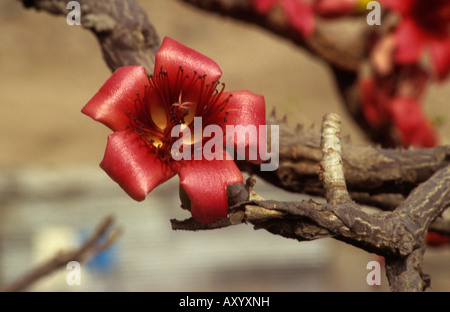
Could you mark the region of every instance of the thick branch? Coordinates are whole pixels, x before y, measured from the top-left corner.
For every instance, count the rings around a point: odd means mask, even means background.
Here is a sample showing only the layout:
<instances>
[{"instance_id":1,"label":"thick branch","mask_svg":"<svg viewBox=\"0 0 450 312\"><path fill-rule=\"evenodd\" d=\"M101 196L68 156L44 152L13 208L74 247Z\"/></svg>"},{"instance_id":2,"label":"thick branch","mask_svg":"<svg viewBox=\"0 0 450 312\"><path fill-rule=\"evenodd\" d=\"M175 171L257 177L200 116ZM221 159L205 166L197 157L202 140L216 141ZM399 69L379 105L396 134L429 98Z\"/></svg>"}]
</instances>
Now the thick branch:
<instances>
[{"instance_id":1,"label":"thick branch","mask_svg":"<svg viewBox=\"0 0 450 312\"><path fill-rule=\"evenodd\" d=\"M374 38L390 31L397 20L395 14L391 14L387 11L382 10L382 21L381 26L372 27L366 22L365 13L355 17L348 16L344 19L325 19L315 16L315 29L313 34L306 38L290 26L282 10L273 9L266 15L258 15L252 6L253 0L181 0L206 11L213 12L245 22L257 25L283 38L288 39L298 46L304 49L325 62L333 75L344 106L366 136L372 141L381 143L385 146L395 146L395 140L389 128L375 129L369 124L363 115L361 102L359 78L360 74L367 70L369 62L369 52Z\"/></svg>"},{"instance_id":2,"label":"thick branch","mask_svg":"<svg viewBox=\"0 0 450 312\"><path fill-rule=\"evenodd\" d=\"M113 71L122 66L139 64L145 67L148 73L153 72L155 54L160 45L159 39L153 27L149 22L145 11L141 8L136 0L79 0L81 7L81 25L86 28L92 31L99 41L103 54L105 60L110 69ZM67 8L67 3L71 0L21 0L26 7L33 7L54 14L66 16L70 12Z\"/></svg>"},{"instance_id":3,"label":"thick branch","mask_svg":"<svg viewBox=\"0 0 450 312\"><path fill-rule=\"evenodd\" d=\"M405 256L410 254L423 243L424 236L430 223L450 205L450 166L439 171L415 190L401 206L392 212L385 212L369 213L353 202L348 202L338 205L320 204L313 201L285 202L268 200L243 202L230 209L230 219L234 220L226 225L237 224L240 217L240 223L251 223L257 228L263 228L275 234L290 238L294 238L301 241L325 237L332 237L346 242L370 252L385 256ZM204 226L198 227L192 220L188 227L178 221L172 223L173 229L204 229ZM220 226L209 225L215 228Z\"/></svg>"},{"instance_id":4,"label":"thick branch","mask_svg":"<svg viewBox=\"0 0 450 312\"><path fill-rule=\"evenodd\" d=\"M228 222L222 221L220 225L209 225L209 229L241 223L252 223L256 229L264 229L274 234L303 241L327 237L332 237L367 251L381 255L386 258L386 271L393 291L422 291L430 284L430 277L422 272L422 257L425 244L424 239L428 225L450 205L450 166L440 170L427 181L420 185L408 198L405 203L392 212L385 212L369 213L353 202L336 205L320 204L313 201L285 202L267 200L243 202L231 208ZM171 220L173 229L192 230L206 229L190 218L186 221Z\"/></svg>"},{"instance_id":5,"label":"thick branch","mask_svg":"<svg viewBox=\"0 0 450 312\"><path fill-rule=\"evenodd\" d=\"M324 23L320 19L316 20L316 26L315 31L311 37L306 38L296 30L292 28L286 20L285 16L282 16L278 10L274 10L270 13L266 15L261 15L257 14L252 6L252 0L181 0L185 2L205 10L234 18L238 20L258 25L265 29L290 40L301 47L305 48L313 54L320 57L329 63L348 71L357 71L364 56L365 51L364 42L361 38L364 34L364 27L368 23L361 23L362 28L356 27L361 31L349 42L344 38L338 38L328 34L324 27Z\"/></svg>"},{"instance_id":6,"label":"thick branch","mask_svg":"<svg viewBox=\"0 0 450 312\"><path fill-rule=\"evenodd\" d=\"M351 201L346 188L342 165L340 139L340 118L334 114L326 114L322 126L322 158L320 175L323 179L324 188L328 204L320 204L313 201L285 202L257 199L253 199L251 188L248 192L248 201L231 206L228 221L221 220L219 224L208 225L209 229L243 223L252 223L256 229L263 228L272 233L301 241L327 237L332 237L370 252L378 253L386 258L386 273L393 291L423 291L430 283L430 277L422 272L423 253L425 248L425 236L431 223L447 209L450 204L450 165L439 170L425 182L419 185L400 206L391 212L365 212L364 208ZM194 230L205 229L204 225L200 226L191 219L184 221L171 220L173 229ZM243 197L234 195L244 193L236 190L238 185L234 185L233 190L228 190L229 200Z\"/></svg>"},{"instance_id":7,"label":"thick branch","mask_svg":"<svg viewBox=\"0 0 450 312\"><path fill-rule=\"evenodd\" d=\"M242 203L230 209L230 222L211 227L221 227L248 221L258 228L264 228L273 233L300 240L320 238L326 236L342 240L368 251L387 256L407 256L423 244L425 235L430 225L450 204L450 166L448 166L450 147L418 150L390 150L348 145L344 145L344 165L349 167L345 172L347 184L359 190L375 192L379 189L409 195L393 212L370 214L366 213L363 208L348 200L348 196L339 199L335 192L327 192L327 200L332 205L321 205L312 201L294 202L283 202L256 200ZM321 152L317 136L311 135L312 131L299 132L295 135L281 131L280 142L280 168L272 175L279 177L278 173L285 165L292 166L292 160L303 162L298 171L293 172L298 175L286 181L298 181L307 187L312 182L305 179L306 174L315 175L321 154L327 159L329 151L340 153L339 144L333 143L333 136L339 137L339 125L333 126L331 122L339 121L332 113L325 117L323 129L323 148ZM173 222L174 229L196 229L195 222L189 225L178 222ZM322 170L336 171L335 164L340 168L340 160L335 161L331 157L332 166L322 163ZM343 180L343 175L339 174L339 179L324 179L325 186ZM345 184L340 183L340 188L346 192ZM408 190L414 186L418 186L412 193ZM284 131L293 130L284 125ZM321 183L318 178L314 179L315 184Z\"/></svg>"},{"instance_id":8,"label":"thick branch","mask_svg":"<svg viewBox=\"0 0 450 312\"><path fill-rule=\"evenodd\" d=\"M341 142L343 152L342 156L346 185L352 199L363 204L373 205L381 208L391 210L398 206L413 189L429 178L440 169L450 164L450 145L427 149L384 149L374 146L353 144L345 139ZM248 162L238 162L238 166L243 170L260 177L272 184L289 191L321 196L325 195L323 186L317 175L317 170L322 157L322 153L320 145L320 134L312 129L306 129L302 127L292 128L282 121L277 119L273 112L266 123L279 125L279 165L276 171L259 171L259 166Z\"/></svg>"},{"instance_id":9,"label":"thick branch","mask_svg":"<svg viewBox=\"0 0 450 312\"><path fill-rule=\"evenodd\" d=\"M429 275L423 273L422 268L424 251L425 249L423 245L421 248L414 250L412 254L407 257L387 257L385 260L385 265L386 273L390 286L393 291L410 292L418 292L423 291L430 286L430 282L431 280Z\"/></svg>"}]
</instances>

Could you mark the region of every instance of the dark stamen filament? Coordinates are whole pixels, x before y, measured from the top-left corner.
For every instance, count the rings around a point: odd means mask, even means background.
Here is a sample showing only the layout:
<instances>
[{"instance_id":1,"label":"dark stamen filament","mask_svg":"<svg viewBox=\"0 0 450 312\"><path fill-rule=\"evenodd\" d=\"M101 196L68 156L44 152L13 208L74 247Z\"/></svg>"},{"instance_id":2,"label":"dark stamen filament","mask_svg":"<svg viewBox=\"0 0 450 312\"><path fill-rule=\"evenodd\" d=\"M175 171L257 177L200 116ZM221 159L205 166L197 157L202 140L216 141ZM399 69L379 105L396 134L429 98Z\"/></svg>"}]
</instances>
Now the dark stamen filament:
<instances>
[{"instance_id":1,"label":"dark stamen filament","mask_svg":"<svg viewBox=\"0 0 450 312\"><path fill-rule=\"evenodd\" d=\"M219 116L223 116L223 122L218 125L222 127L227 121L228 113L225 109L228 102L232 95L230 93L225 99L223 95L225 84L215 81L206 83L207 75L201 75L194 71L192 75L186 74L181 65L178 69L175 80L170 83L168 73L161 68L158 74L148 76L149 84L145 86L145 95L136 94L132 110L125 110L125 114L130 115L130 123L126 128L135 130L144 140L149 148L162 160L171 160L170 150L173 144L178 138L171 137L172 128L177 125L186 124L186 118L191 113L195 116L202 117L202 121L203 127L218 121ZM163 106L167 123L164 129L161 129L154 121L151 114L151 109L152 105L162 105ZM150 100L159 101L159 103L151 103ZM192 127L191 117L188 126ZM153 96L149 96L150 92L154 92ZM220 83L222 88L217 89ZM189 97L188 101L183 99Z\"/></svg>"}]
</instances>

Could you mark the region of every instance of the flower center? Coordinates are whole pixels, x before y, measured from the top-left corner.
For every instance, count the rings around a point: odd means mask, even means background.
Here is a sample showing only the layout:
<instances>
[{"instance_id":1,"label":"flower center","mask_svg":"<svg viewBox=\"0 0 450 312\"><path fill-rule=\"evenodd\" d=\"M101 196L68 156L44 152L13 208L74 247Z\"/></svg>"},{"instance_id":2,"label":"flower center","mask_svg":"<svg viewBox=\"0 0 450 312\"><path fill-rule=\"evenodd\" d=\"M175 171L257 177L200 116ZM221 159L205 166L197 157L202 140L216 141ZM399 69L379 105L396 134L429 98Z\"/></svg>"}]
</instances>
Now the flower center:
<instances>
[{"instance_id":1,"label":"flower center","mask_svg":"<svg viewBox=\"0 0 450 312\"><path fill-rule=\"evenodd\" d=\"M206 82L207 75L200 75L195 71L190 75L185 73L183 68L179 66L175 79L169 79L169 73L161 68L159 74L148 76L149 83L145 88L145 95L137 94L133 104L135 116L130 109L125 111L130 119L129 129L138 133L153 153L162 160L167 161L172 160L171 151L172 146L180 137L171 137L173 127L180 125L190 127L192 134L193 121L196 116L202 117L202 127L216 123L221 127L226 121L228 113L225 108L232 94L227 95L223 94L225 86L218 81ZM183 143L194 144L194 136L183 139ZM202 136L202 142L206 141Z\"/></svg>"}]
</instances>

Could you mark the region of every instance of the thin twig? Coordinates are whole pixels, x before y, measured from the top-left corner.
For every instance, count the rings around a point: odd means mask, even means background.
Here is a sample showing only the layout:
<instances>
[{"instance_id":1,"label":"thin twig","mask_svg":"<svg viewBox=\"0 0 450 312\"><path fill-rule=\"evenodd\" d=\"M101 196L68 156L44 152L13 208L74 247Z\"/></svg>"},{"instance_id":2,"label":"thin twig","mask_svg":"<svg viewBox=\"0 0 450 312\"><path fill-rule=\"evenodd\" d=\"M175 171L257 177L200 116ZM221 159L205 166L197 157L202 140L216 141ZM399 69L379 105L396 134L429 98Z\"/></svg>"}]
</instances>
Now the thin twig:
<instances>
[{"instance_id":1,"label":"thin twig","mask_svg":"<svg viewBox=\"0 0 450 312\"><path fill-rule=\"evenodd\" d=\"M21 277L0 289L1 292L13 292L22 291L44 276L48 275L65 266L71 261L83 262L111 246L118 238L123 231L119 228L113 229L114 218L110 216L104 219L84 242L77 248L67 251L61 251L47 261L33 268ZM102 239L104 235L108 235L106 239Z\"/></svg>"}]
</instances>

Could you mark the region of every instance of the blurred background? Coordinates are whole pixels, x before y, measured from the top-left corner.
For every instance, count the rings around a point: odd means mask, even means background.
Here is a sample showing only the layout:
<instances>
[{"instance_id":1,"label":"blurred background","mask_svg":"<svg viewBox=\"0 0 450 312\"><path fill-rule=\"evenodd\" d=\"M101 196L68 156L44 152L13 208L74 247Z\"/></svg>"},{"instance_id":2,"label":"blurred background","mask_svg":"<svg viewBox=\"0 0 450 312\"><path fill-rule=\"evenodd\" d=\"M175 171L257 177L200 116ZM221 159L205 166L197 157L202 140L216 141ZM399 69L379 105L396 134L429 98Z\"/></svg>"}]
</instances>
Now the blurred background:
<instances>
[{"instance_id":1,"label":"blurred background","mask_svg":"<svg viewBox=\"0 0 450 312\"><path fill-rule=\"evenodd\" d=\"M99 167L110 130L81 113L81 109L111 74L103 60L95 37L80 26L69 26L63 17L23 8L19 1L0 1L0 287L12 281L59 250L77 246L84 235L109 214L114 216L124 232L120 239L102 258L81 266L81 286L68 286L65 280L69 271L63 269L42 279L27 290L34 291L381 291L390 290L383 272L381 286L369 286L366 282L368 261L379 260L377 256L330 239L299 243L242 225L213 231L197 232L172 231L169 218L185 219L190 215L179 208L177 177L155 189L143 202L137 203L127 196ZM343 118L343 135L349 134L353 142L365 142L355 125L341 105L333 80L324 64L289 42L254 26L204 12L175 0L141 0L141 4L161 38L169 36L212 58L221 66L228 91L246 89L265 95L268 113L275 107L279 116L287 115L289 124L315 125L318 130L324 113L335 112ZM450 247L430 248L426 251L424 271L432 276L431 291L450 291ZM431 86L424 104L428 114L440 114L448 110L449 83ZM298 200L301 196L277 189L258 180L255 188L265 199ZM450 144L448 118L439 129L442 144Z\"/></svg>"}]
</instances>

